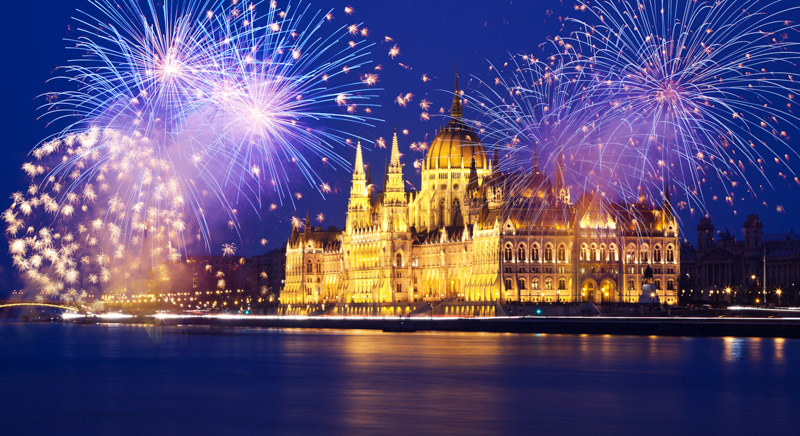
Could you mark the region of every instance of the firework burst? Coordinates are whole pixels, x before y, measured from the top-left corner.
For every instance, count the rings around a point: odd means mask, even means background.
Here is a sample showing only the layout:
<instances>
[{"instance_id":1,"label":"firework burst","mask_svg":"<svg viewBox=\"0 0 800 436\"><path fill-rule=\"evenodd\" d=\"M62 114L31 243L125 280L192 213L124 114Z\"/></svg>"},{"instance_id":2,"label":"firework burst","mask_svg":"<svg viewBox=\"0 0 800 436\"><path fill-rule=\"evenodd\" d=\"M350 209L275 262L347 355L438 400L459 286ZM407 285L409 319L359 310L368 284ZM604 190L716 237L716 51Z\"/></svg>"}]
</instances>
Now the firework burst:
<instances>
[{"instance_id":1,"label":"firework burst","mask_svg":"<svg viewBox=\"0 0 800 436\"><path fill-rule=\"evenodd\" d=\"M754 171L766 179L764 161L773 161L784 168L788 164L786 155L797 155L788 143L787 127L798 126L793 104L797 88L793 77L798 57L798 44L790 39L797 35L797 25L785 19L788 13L799 8L784 1L732 0L702 1L648 0L634 2L604 0L594 3L582 2L575 8L590 18L571 19L581 28L565 40L582 56L578 64L588 69L610 98L607 118L620 120L630 127L625 149L609 147L608 152L618 154L628 165L629 185L672 183L700 208L703 204L703 182L709 178L722 181L727 191L741 181L749 187L748 172Z\"/></svg>"},{"instance_id":2,"label":"firework burst","mask_svg":"<svg viewBox=\"0 0 800 436\"><path fill-rule=\"evenodd\" d=\"M54 81L66 89L50 95L44 108L48 121L67 126L32 151L33 160L22 167L33 183L26 192L14 193L11 206L4 214L14 263L44 297L80 298L106 288L115 278L127 284L131 276L159 264L184 258L190 245L197 241L205 251L211 251L211 224L219 221L238 233L237 203L243 201L259 209L264 192L276 192L281 199L289 192L289 180L297 173L315 186L325 186L307 159L316 155L328 162L346 165L335 149L346 145L346 127L365 124L371 119L353 114L357 106L369 106L368 84L348 73L368 64L369 43L347 43L348 27L331 28L325 14L290 6L280 10L276 1L226 5L215 1L166 2L160 7L154 2L89 0L95 12L79 14L79 37L71 41L82 56L62 69ZM224 243L221 250L228 256L236 251L235 243ZM342 98L349 102L346 109L339 104Z\"/></svg>"}]
</instances>

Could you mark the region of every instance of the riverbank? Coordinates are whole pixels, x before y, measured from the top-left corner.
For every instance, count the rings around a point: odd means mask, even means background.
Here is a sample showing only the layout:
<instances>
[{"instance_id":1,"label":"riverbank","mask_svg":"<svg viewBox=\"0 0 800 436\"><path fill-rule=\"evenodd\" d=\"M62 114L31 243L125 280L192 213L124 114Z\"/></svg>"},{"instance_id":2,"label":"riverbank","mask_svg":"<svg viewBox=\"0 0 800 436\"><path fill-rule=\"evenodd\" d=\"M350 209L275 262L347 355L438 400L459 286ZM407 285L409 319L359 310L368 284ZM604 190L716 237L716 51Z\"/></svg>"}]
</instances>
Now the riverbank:
<instances>
[{"instance_id":1,"label":"riverbank","mask_svg":"<svg viewBox=\"0 0 800 436\"><path fill-rule=\"evenodd\" d=\"M393 332L431 331L554 334L601 334L624 335L769 337L800 338L800 317L769 318L755 317L665 317L661 316L639 317L614 316L600 317L524 316L459 318L455 317L431 317L427 318L391 317L284 316L219 314L215 315L190 315L174 314L142 315L106 314L97 316L87 315L74 315L64 319L68 322L87 323L109 323L240 327L310 329L360 329Z\"/></svg>"}]
</instances>

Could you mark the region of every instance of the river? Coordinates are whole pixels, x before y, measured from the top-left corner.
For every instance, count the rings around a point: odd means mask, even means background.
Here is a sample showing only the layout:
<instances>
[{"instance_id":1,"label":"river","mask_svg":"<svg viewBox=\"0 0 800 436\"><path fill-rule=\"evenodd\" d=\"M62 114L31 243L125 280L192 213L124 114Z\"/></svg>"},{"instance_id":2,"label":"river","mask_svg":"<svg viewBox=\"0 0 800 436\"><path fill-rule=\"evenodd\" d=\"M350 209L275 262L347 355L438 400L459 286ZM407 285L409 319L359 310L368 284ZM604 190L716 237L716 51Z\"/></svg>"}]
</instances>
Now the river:
<instances>
[{"instance_id":1,"label":"river","mask_svg":"<svg viewBox=\"0 0 800 436\"><path fill-rule=\"evenodd\" d=\"M783 339L648 337L633 336L452 333L385 333L372 331L300 330L204 327L161 327L27 323L0 323L0 426L5 434L572 434L600 435L609 434L797 434L800 411L800 341Z\"/></svg>"}]
</instances>

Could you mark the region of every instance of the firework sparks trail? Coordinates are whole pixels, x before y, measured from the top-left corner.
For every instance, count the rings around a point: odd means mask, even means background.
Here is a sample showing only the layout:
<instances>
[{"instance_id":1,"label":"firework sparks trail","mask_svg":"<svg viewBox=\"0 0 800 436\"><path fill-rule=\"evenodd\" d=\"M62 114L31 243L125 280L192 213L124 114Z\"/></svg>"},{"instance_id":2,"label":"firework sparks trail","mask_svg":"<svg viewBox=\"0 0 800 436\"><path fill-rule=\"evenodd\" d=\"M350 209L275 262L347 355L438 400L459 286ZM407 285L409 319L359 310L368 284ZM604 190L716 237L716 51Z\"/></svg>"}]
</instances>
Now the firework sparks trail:
<instances>
[{"instance_id":1,"label":"firework sparks trail","mask_svg":"<svg viewBox=\"0 0 800 436\"><path fill-rule=\"evenodd\" d=\"M595 81L604 85L610 97L607 118L620 120L630 127L624 152L609 146L607 151L627 154L632 186L653 182L661 186L672 183L687 196L689 203L702 209L704 203L703 184L711 179L721 181L726 193L739 183L750 188L749 167L770 184L763 162L771 160L794 175L788 164L788 155L798 155L789 144L787 131L799 126L793 103L797 90L794 76L799 58L798 43L789 38L797 37L798 25L785 18L800 7L785 1L732 0L706 1L647 0L635 3L604 0L596 3L580 2L576 9L587 15L586 19L571 18L580 28L564 40L583 56L576 64L590 69Z\"/></svg>"},{"instance_id":2,"label":"firework sparks trail","mask_svg":"<svg viewBox=\"0 0 800 436\"><path fill-rule=\"evenodd\" d=\"M308 7L278 9L277 2L226 3L210 0L168 3L90 0L94 13L78 11L79 36L71 42L82 56L62 69L54 80L65 88L49 96L43 108L48 122L67 126L32 150L33 161L23 164L23 171L32 179L29 189L12 195L12 205L3 213L13 262L43 298L80 299L160 263L184 259L188 246L196 241L208 252L211 247L211 221L225 222L238 233L237 202L260 206L264 191L274 190L281 199L289 192L290 173L297 172L322 191L328 185L320 180L307 158L315 155L335 164L348 165L336 152L336 146L346 146L347 128L372 122L340 107L339 100L368 107L376 89L347 73L368 65L369 43L346 43L349 25L331 29L330 14L315 13ZM235 254L236 244L224 243L221 250L227 255Z\"/></svg>"}]
</instances>

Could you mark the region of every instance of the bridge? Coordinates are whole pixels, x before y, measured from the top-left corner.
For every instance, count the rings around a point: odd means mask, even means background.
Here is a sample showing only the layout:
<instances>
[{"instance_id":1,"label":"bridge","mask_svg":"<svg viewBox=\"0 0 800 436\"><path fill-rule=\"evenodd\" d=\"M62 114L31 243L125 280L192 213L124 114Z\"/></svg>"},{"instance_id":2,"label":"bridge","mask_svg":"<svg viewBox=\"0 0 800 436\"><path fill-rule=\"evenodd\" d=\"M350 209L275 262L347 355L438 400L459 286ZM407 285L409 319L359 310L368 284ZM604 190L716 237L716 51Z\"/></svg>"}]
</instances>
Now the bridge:
<instances>
[{"instance_id":1,"label":"bridge","mask_svg":"<svg viewBox=\"0 0 800 436\"><path fill-rule=\"evenodd\" d=\"M83 306L76 302L50 301L25 301L7 300L5 301L0 301L0 309L18 307L45 307L65 310L69 311L78 312L83 310Z\"/></svg>"}]
</instances>

